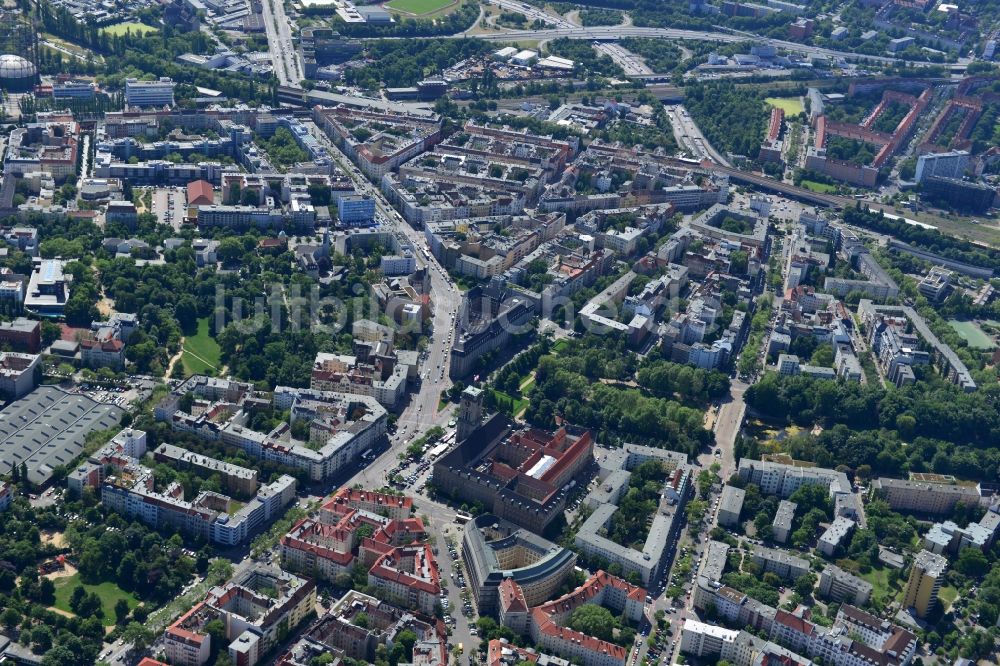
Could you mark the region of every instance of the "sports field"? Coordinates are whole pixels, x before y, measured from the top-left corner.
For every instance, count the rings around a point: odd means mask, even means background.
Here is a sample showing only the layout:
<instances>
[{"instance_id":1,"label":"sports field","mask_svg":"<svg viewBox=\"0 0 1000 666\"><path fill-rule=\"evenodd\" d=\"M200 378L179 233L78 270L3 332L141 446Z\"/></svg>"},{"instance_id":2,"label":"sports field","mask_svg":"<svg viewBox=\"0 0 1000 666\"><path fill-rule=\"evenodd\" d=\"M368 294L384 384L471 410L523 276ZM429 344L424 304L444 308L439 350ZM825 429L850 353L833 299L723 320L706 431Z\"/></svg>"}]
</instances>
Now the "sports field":
<instances>
[{"instance_id":1,"label":"sports field","mask_svg":"<svg viewBox=\"0 0 1000 666\"><path fill-rule=\"evenodd\" d=\"M989 335L988 335L973 321L965 321L954 319L948 321L948 323L973 349L992 350L997 346Z\"/></svg>"},{"instance_id":2,"label":"sports field","mask_svg":"<svg viewBox=\"0 0 1000 666\"><path fill-rule=\"evenodd\" d=\"M63 578L58 578L53 581L56 589L54 607L66 613L72 613L69 601L73 590L76 586L81 585L87 593L96 593L100 598L103 611L102 623L107 627L115 623L114 607L119 599L125 599L130 609L134 609L138 604L138 600L130 593L123 590L111 582L105 582L97 585L83 584L78 573L72 576Z\"/></svg>"},{"instance_id":3,"label":"sports field","mask_svg":"<svg viewBox=\"0 0 1000 666\"><path fill-rule=\"evenodd\" d=\"M401 12L417 16L431 13L439 11L455 3L455 0L393 0L385 5L387 8Z\"/></svg>"},{"instance_id":4,"label":"sports field","mask_svg":"<svg viewBox=\"0 0 1000 666\"><path fill-rule=\"evenodd\" d=\"M196 335L185 337L183 345L182 363L186 374L203 374L210 370L218 372L221 362L220 355L221 351L217 342L209 334L209 319L206 317L198 320L198 330Z\"/></svg>"},{"instance_id":5,"label":"sports field","mask_svg":"<svg viewBox=\"0 0 1000 666\"><path fill-rule=\"evenodd\" d=\"M101 29L101 32L113 35L124 35L129 32L134 35L142 35L159 32L157 28L136 22L125 22L108 26Z\"/></svg>"},{"instance_id":6,"label":"sports field","mask_svg":"<svg viewBox=\"0 0 1000 666\"><path fill-rule=\"evenodd\" d=\"M786 116L794 116L804 111L804 105L799 97L770 97L765 99L766 103L773 107L779 108L783 110Z\"/></svg>"}]
</instances>

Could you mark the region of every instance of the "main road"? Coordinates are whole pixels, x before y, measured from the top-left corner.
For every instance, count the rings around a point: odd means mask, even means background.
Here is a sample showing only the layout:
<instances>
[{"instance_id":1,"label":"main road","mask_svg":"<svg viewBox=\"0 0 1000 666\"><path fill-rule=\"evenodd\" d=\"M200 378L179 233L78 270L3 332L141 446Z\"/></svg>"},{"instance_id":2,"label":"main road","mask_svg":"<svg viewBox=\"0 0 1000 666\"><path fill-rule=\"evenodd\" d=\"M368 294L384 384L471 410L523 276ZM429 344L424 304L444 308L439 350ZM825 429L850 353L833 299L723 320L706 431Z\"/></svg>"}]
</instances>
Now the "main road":
<instances>
[{"instance_id":1,"label":"main road","mask_svg":"<svg viewBox=\"0 0 1000 666\"><path fill-rule=\"evenodd\" d=\"M398 454L405 450L409 443L429 428L447 421L450 409L438 410L441 393L452 386L448 372L457 312L461 301L461 294L434 256L428 252L426 261L419 250L426 249L426 241L420 232L409 225L384 197L378 188L365 178L359 170L313 121L305 121L305 125L312 135L327 149L342 171L351 177L358 193L374 198L378 217L396 233L406 238L416 250L418 265L427 268L430 274L432 306L431 321L432 332L420 370L421 383L418 391L412 394L408 403L397 420L397 431L391 439L391 447L371 464L356 474L348 483L359 483L368 488L379 488L386 480L386 473L397 464Z\"/></svg>"},{"instance_id":2,"label":"main road","mask_svg":"<svg viewBox=\"0 0 1000 666\"><path fill-rule=\"evenodd\" d=\"M581 39L602 42L616 41L628 37L640 37L695 41L709 41L733 43L744 42L749 39L746 35L721 32L700 31L683 29L625 26L614 27L560 27L538 30L521 30L475 35L475 38L494 41L549 40L560 38ZM884 56L875 56L839 51L770 38L758 37L755 41L765 43L792 52L815 56L823 56L848 60L858 60L883 64L892 64L912 61ZM453 38L467 38L466 34L457 34ZM915 64L933 64L916 62Z\"/></svg>"},{"instance_id":3,"label":"main road","mask_svg":"<svg viewBox=\"0 0 1000 666\"><path fill-rule=\"evenodd\" d=\"M292 38L291 26L284 9L284 0L262 0L262 19L264 24L275 73L281 85L293 85L297 86L304 77L302 66Z\"/></svg>"},{"instance_id":4,"label":"main road","mask_svg":"<svg viewBox=\"0 0 1000 666\"><path fill-rule=\"evenodd\" d=\"M364 488L378 488L385 485L390 470L399 465L399 456L411 442L432 427L444 424L450 417L452 409L437 410L441 394L453 384L448 377L450 350L454 333L454 320L461 302L461 294L432 254L428 252L426 261L418 249L416 262L430 271L432 304L432 331L420 372L422 382L397 420L397 432L390 438L390 447L370 464L361 469L343 485L348 486L359 484ZM462 611L462 589L458 584L463 564L460 557L462 528L455 523L456 510L411 490L405 491L414 497L418 515L424 518L435 549L443 586L447 586L448 613L453 617L449 645L463 645L468 654L478 642L471 633L476 615L465 616ZM305 126L329 151L342 170L354 180L357 191L374 198L378 216L398 234L402 235L416 248L426 248L426 242L421 233L408 224L379 191L312 121L307 121ZM422 482L430 471L426 468L418 473ZM457 552L453 557L449 551L449 544L455 544Z\"/></svg>"}]
</instances>

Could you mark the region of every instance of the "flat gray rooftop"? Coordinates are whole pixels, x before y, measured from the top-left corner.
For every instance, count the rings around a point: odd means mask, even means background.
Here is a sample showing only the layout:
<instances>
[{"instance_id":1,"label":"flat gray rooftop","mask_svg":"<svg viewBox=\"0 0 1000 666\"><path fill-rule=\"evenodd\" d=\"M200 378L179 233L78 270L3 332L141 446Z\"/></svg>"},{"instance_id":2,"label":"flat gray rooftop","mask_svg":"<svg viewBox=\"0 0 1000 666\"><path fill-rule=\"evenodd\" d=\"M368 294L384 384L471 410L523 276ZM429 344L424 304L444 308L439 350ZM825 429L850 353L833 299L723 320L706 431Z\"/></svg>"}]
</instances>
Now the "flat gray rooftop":
<instances>
[{"instance_id":1,"label":"flat gray rooftop","mask_svg":"<svg viewBox=\"0 0 1000 666\"><path fill-rule=\"evenodd\" d=\"M67 392L53 386L43 386L0 410L0 467L14 465L27 464L28 478L32 483L43 484L50 478L55 467L69 464L82 453L87 433L110 428L119 425L123 410L116 406L98 402L84 395Z\"/></svg>"}]
</instances>

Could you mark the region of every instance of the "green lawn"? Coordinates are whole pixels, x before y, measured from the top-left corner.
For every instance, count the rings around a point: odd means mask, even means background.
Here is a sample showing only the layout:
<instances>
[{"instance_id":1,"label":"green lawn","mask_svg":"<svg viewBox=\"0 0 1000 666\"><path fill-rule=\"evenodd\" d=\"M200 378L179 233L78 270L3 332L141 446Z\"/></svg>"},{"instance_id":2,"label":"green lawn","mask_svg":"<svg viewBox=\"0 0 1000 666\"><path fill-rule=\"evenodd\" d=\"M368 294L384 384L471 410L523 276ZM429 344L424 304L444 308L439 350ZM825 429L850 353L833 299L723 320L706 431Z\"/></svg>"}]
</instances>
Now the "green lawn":
<instances>
[{"instance_id":1,"label":"green lawn","mask_svg":"<svg viewBox=\"0 0 1000 666\"><path fill-rule=\"evenodd\" d=\"M196 335L184 338L182 361L186 374L202 374L209 370L218 371L221 364L221 351L219 345L209 334L209 318L207 317L198 320L198 330Z\"/></svg>"},{"instance_id":2,"label":"green lawn","mask_svg":"<svg viewBox=\"0 0 1000 666\"><path fill-rule=\"evenodd\" d=\"M984 332L975 321L965 321L952 319L947 322L969 345L972 349L990 350L994 349L996 345L991 337Z\"/></svg>"},{"instance_id":3,"label":"green lawn","mask_svg":"<svg viewBox=\"0 0 1000 666\"><path fill-rule=\"evenodd\" d=\"M454 3L454 0L393 0L385 5L390 9L414 15L423 15L438 11Z\"/></svg>"},{"instance_id":4,"label":"green lawn","mask_svg":"<svg viewBox=\"0 0 1000 666\"><path fill-rule=\"evenodd\" d=\"M824 183L803 179L801 182L801 186L814 192L821 193L832 193L836 192L837 188L836 186Z\"/></svg>"},{"instance_id":5,"label":"green lawn","mask_svg":"<svg viewBox=\"0 0 1000 666\"><path fill-rule=\"evenodd\" d=\"M551 347L551 351L556 354L561 353L566 350L570 343L567 339L563 338L553 343Z\"/></svg>"},{"instance_id":6,"label":"green lawn","mask_svg":"<svg viewBox=\"0 0 1000 666\"><path fill-rule=\"evenodd\" d=\"M956 588L949 585L943 585L939 591L938 597L939 601L942 605L942 610L947 611L951 606L959 594Z\"/></svg>"},{"instance_id":7,"label":"green lawn","mask_svg":"<svg viewBox=\"0 0 1000 666\"><path fill-rule=\"evenodd\" d=\"M879 569L872 569L868 573L858 574L859 577L873 585L872 599L878 604L882 606L886 605L892 601L897 595L897 590L889 585L889 568L881 568Z\"/></svg>"},{"instance_id":8,"label":"green lawn","mask_svg":"<svg viewBox=\"0 0 1000 666\"><path fill-rule=\"evenodd\" d=\"M519 414L524 408L528 406L529 402L526 398L518 398L510 395L504 392L493 389L494 397L498 399L501 398L505 400L511 400L513 404L512 413L515 416Z\"/></svg>"},{"instance_id":9,"label":"green lawn","mask_svg":"<svg viewBox=\"0 0 1000 666\"><path fill-rule=\"evenodd\" d=\"M101 32L111 35L119 36L124 35L128 32L134 35L143 35L160 32L157 28L136 22L124 22L102 28Z\"/></svg>"},{"instance_id":10,"label":"green lawn","mask_svg":"<svg viewBox=\"0 0 1000 666\"><path fill-rule=\"evenodd\" d=\"M773 107L779 108L783 110L786 116L793 116L803 112L805 109L800 97L770 97L765 99L766 103Z\"/></svg>"},{"instance_id":11,"label":"green lawn","mask_svg":"<svg viewBox=\"0 0 1000 666\"><path fill-rule=\"evenodd\" d=\"M519 390L522 395L526 395L528 393L535 382L535 376L530 374L527 378L522 381L519 387Z\"/></svg>"},{"instance_id":12,"label":"green lawn","mask_svg":"<svg viewBox=\"0 0 1000 666\"><path fill-rule=\"evenodd\" d=\"M106 627L115 624L114 606L119 599L125 599L129 606L130 610L135 608L139 602L132 594L123 590L113 583L107 582L96 585L82 584L78 573L73 576L55 579L54 582L56 590L54 607L65 612L72 613L69 601L74 588L81 584L87 593L96 593L101 599L104 616L101 621Z\"/></svg>"}]
</instances>

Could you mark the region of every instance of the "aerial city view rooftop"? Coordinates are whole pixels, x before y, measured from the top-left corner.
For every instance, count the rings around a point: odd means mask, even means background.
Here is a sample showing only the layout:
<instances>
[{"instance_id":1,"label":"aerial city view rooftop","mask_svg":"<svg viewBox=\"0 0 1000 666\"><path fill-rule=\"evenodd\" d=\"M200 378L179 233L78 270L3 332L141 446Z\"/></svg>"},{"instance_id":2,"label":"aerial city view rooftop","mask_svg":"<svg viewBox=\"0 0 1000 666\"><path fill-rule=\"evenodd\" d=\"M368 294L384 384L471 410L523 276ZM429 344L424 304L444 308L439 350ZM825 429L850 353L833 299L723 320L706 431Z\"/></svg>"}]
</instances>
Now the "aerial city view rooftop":
<instances>
[{"instance_id":1,"label":"aerial city view rooftop","mask_svg":"<svg viewBox=\"0 0 1000 666\"><path fill-rule=\"evenodd\" d=\"M21 666L981 666L1000 664L1000 3L962 0L138 0L5 0L0 18L0 663Z\"/></svg>"}]
</instances>

